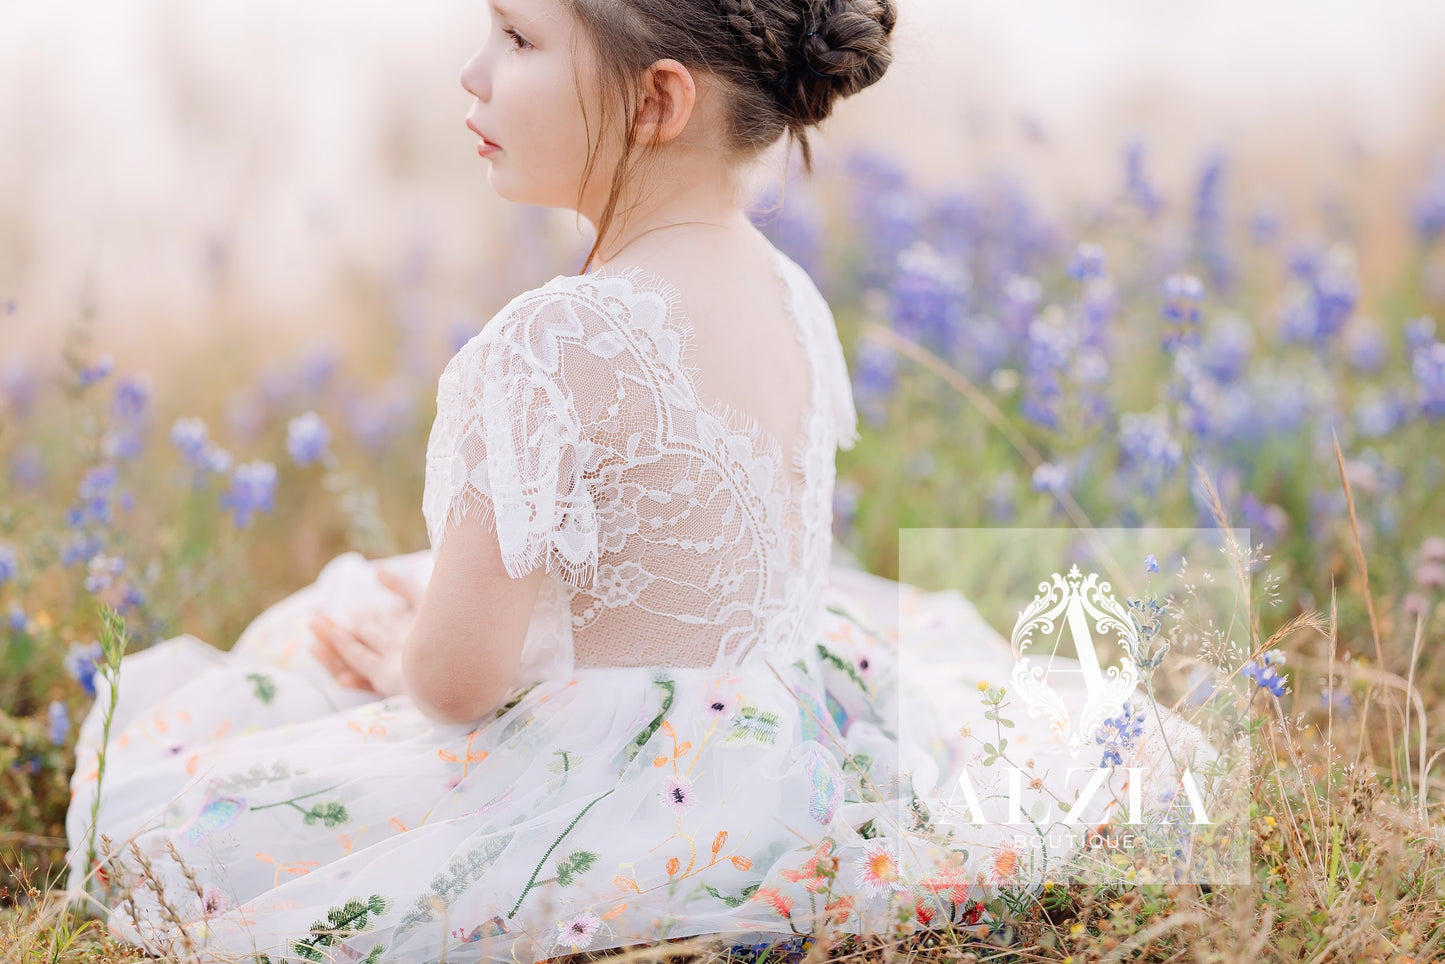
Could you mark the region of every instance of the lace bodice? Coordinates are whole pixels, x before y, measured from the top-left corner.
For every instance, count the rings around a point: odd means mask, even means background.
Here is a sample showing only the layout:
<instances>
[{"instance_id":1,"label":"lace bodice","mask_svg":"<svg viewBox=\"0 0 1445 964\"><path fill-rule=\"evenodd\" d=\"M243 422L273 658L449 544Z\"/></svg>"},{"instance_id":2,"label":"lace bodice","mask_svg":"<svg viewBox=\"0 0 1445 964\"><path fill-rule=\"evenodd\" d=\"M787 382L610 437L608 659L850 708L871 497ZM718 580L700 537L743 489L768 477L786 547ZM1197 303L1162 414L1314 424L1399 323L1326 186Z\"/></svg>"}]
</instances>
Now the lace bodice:
<instances>
[{"instance_id":1,"label":"lace bodice","mask_svg":"<svg viewBox=\"0 0 1445 964\"><path fill-rule=\"evenodd\" d=\"M559 276L509 301L448 363L439 381L436 418L428 442L423 510L433 551L441 547L450 525L476 513L495 530L506 569L515 578L542 564L549 574L534 623L553 612L577 667L659 665L731 667L757 651L792 658L820 626L830 553L835 450L857 441L856 416L845 362L830 307L804 270L774 246L773 265L789 296L788 314L808 360L812 391L806 425L790 454L796 479L786 471L780 441L723 401L699 397L697 369L685 363L694 336L674 285L638 268Z\"/></svg>"}]
</instances>

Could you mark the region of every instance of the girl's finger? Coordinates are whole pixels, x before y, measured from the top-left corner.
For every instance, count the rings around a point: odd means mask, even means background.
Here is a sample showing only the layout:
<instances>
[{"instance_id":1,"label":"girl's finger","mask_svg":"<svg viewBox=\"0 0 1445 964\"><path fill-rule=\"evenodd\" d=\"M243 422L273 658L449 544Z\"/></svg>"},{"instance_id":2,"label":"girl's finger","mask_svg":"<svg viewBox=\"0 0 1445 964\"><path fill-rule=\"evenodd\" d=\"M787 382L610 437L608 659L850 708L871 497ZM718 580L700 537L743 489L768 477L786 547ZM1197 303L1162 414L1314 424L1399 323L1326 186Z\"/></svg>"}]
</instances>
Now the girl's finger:
<instances>
[{"instance_id":1,"label":"girl's finger","mask_svg":"<svg viewBox=\"0 0 1445 964\"><path fill-rule=\"evenodd\" d=\"M389 569L378 569L377 577L384 587L400 596L414 609L419 607L420 601L420 595L416 587L403 576Z\"/></svg>"}]
</instances>

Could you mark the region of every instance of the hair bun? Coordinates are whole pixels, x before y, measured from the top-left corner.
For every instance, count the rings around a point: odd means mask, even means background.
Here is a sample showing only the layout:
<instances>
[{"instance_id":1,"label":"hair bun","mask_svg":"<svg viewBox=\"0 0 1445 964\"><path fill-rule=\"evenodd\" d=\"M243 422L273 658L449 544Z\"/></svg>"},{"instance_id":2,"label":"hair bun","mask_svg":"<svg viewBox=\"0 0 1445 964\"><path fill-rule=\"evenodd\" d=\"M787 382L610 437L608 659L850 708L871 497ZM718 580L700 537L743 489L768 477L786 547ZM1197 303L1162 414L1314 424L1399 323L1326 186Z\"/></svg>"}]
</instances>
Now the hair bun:
<instances>
[{"instance_id":1,"label":"hair bun","mask_svg":"<svg viewBox=\"0 0 1445 964\"><path fill-rule=\"evenodd\" d=\"M890 42L897 15L895 0L827 0L811 7L803 19L803 32L779 85L791 96L789 111L798 124L815 124L827 118L836 99L850 96L877 82L890 66L892 58Z\"/></svg>"}]
</instances>

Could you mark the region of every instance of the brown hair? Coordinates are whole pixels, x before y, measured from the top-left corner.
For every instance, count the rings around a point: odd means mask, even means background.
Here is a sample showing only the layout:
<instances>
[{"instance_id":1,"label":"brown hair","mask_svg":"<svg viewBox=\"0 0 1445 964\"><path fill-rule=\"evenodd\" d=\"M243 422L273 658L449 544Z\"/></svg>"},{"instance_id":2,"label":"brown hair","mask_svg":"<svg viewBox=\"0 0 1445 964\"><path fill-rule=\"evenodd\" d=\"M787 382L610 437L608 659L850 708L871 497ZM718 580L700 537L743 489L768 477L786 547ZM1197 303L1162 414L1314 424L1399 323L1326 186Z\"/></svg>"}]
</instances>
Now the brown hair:
<instances>
[{"instance_id":1,"label":"brown hair","mask_svg":"<svg viewBox=\"0 0 1445 964\"><path fill-rule=\"evenodd\" d=\"M800 144L805 172L812 174L812 153L805 129L827 119L836 100L857 93L880 79L891 63L890 37L896 21L895 0L562 0L592 39L596 51L604 120L584 166L583 187L590 179L602 141L609 131L610 106L621 105L621 117L635 116L636 78L655 61L668 58L716 76L726 93L728 140L737 161L751 160L786 133L789 151L794 141ZM582 269L589 268L614 218L621 191L633 169L634 132L630 123L623 134L622 157L613 174L608 200L597 226L597 237Z\"/></svg>"}]
</instances>

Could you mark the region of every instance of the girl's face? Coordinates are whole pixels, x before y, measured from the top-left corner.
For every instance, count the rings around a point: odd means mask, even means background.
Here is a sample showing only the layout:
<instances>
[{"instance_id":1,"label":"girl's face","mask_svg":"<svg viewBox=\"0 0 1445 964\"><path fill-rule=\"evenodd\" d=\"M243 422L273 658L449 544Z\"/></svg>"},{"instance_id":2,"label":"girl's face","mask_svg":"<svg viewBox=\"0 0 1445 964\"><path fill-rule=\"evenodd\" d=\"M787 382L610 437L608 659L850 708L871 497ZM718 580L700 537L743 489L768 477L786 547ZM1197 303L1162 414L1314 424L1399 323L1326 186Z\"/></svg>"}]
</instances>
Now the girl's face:
<instances>
[{"instance_id":1,"label":"girl's face","mask_svg":"<svg viewBox=\"0 0 1445 964\"><path fill-rule=\"evenodd\" d=\"M466 115L467 125L478 133L493 190L508 200L542 206L578 208L578 189L590 144L576 84L591 98L586 115L595 138L598 121L597 87L592 81L595 59L589 42L561 0L491 0L491 28L484 45L463 65L460 84L477 99ZM601 157L588 188L591 194L602 182L596 171L610 171L606 157Z\"/></svg>"}]
</instances>

